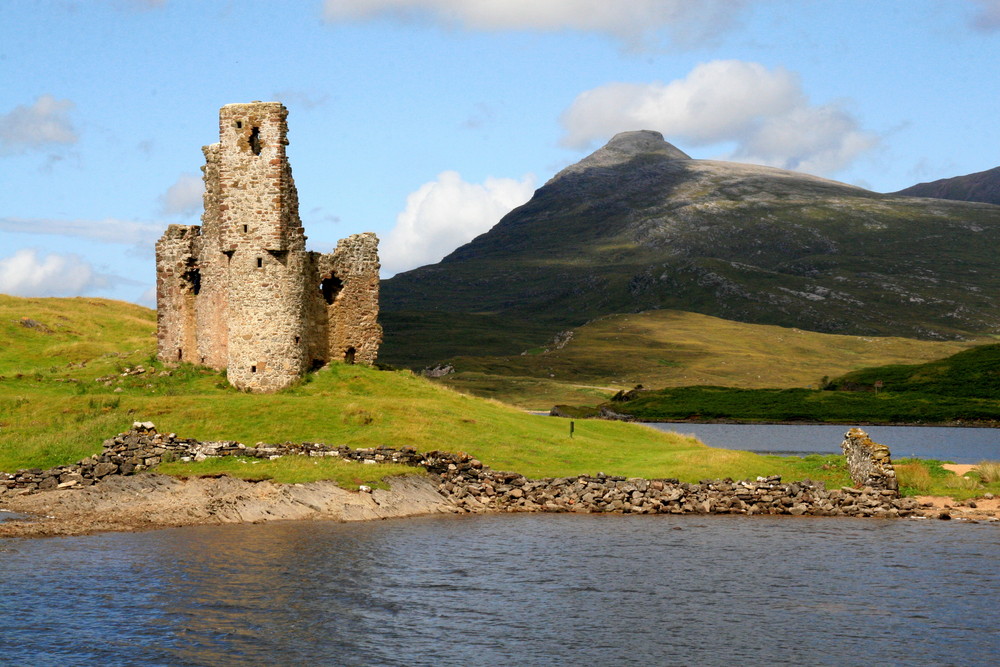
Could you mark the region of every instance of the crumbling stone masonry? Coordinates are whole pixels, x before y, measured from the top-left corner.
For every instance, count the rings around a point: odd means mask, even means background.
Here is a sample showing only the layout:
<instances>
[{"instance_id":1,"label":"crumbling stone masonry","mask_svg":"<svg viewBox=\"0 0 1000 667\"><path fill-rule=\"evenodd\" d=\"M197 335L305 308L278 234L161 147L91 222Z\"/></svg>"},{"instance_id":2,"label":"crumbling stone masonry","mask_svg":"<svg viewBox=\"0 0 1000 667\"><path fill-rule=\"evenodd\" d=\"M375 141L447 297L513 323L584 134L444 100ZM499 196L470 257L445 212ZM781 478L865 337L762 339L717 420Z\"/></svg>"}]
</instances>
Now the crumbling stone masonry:
<instances>
[{"instance_id":1,"label":"crumbling stone masonry","mask_svg":"<svg viewBox=\"0 0 1000 667\"><path fill-rule=\"evenodd\" d=\"M229 382L238 388L268 393L291 385L308 370L334 361L373 364L383 335L377 320L379 297L377 238L373 233L357 234L341 240L332 255L306 251L306 237L299 217L297 192L286 156L287 109L276 101L226 105L220 111L220 142L204 147L204 210L201 226L170 225L156 246L157 268L158 356L165 363L189 362L227 371Z\"/></svg>"},{"instance_id":2,"label":"crumbling stone masonry","mask_svg":"<svg viewBox=\"0 0 1000 667\"><path fill-rule=\"evenodd\" d=\"M898 481L891 460L889 447L873 442L866 432L859 428L852 428L846 434L841 446L848 464L849 470L853 481L857 486L894 492L898 492Z\"/></svg>"}]
</instances>

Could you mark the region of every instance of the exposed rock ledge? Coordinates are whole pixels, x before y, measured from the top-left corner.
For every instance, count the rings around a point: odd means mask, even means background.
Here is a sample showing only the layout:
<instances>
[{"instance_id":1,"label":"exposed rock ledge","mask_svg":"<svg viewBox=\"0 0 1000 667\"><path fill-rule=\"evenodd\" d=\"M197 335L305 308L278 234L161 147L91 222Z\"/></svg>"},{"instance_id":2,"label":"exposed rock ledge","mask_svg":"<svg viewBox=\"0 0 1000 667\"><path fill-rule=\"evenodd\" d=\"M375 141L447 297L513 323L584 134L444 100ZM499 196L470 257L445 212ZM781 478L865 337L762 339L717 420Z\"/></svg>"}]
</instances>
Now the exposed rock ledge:
<instances>
[{"instance_id":1,"label":"exposed rock ledge","mask_svg":"<svg viewBox=\"0 0 1000 667\"><path fill-rule=\"evenodd\" d=\"M297 485L283 485L266 481L254 482L225 477L182 480L158 474L141 473L129 476L113 475L87 488L65 489L3 498L4 509L35 516L30 519L0 522L0 537L34 537L81 534L109 531L129 531L191 525L314 519L349 521L380 519L461 511L439 493L434 482L423 476L393 477L390 490L375 489L370 494L344 490L332 482L319 482Z\"/></svg>"}]
</instances>

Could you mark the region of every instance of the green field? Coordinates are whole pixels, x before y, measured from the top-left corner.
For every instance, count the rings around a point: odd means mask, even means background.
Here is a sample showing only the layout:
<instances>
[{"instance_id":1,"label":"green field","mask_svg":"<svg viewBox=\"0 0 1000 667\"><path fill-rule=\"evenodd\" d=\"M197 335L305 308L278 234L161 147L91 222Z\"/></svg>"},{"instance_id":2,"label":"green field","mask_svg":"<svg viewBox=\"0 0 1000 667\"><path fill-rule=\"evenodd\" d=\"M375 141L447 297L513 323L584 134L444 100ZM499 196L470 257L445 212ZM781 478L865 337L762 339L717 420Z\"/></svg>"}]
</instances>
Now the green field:
<instances>
[{"instance_id":1,"label":"green field","mask_svg":"<svg viewBox=\"0 0 1000 667\"><path fill-rule=\"evenodd\" d=\"M297 387L272 395L252 395L230 388L222 373L187 365L168 369L153 360L155 313L130 304L94 299L20 299L0 295L0 334L7 343L0 352L0 471L70 463L100 450L104 439L127 429L133 421L153 421L160 431L191 438L259 442L309 441L356 447L386 445L468 452L496 469L511 470L533 477L593 474L680 478L685 481L722 477L742 478L778 474L788 479L816 478L835 485L847 483L846 471L836 457L780 458L709 448L691 437L661 433L645 426L603 421L576 422L572 438L566 420L535 416L509 405L460 393L405 371L382 371L367 367L336 364L306 377ZM249 462L228 471L252 477L272 477L286 481L333 478L356 484L373 480L342 471L266 469ZM197 468L182 468L173 474L206 472Z\"/></svg>"},{"instance_id":2,"label":"green field","mask_svg":"<svg viewBox=\"0 0 1000 667\"><path fill-rule=\"evenodd\" d=\"M495 357L466 356L447 360L457 370L440 381L456 389L532 409L545 410L556 404L594 405L610 398L616 391L640 385L651 388L715 385L742 388L818 387L825 377L836 377L858 369L884 365L935 360L958 352L984 340L934 342L902 338L832 335L776 326L747 324L694 313L662 310L601 318L573 330L572 338L560 350L551 345L524 350L524 354Z\"/></svg>"},{"instance_id":3,"label":"green field","mask_svg":"<svg viewBox=\"0 0 1000 667\"><path fill-rule=\"evenodd\" d=\"M705 421L775 422L903 424L940 424L982 422L992 425L1000 422L1000 400L944 396L912 392L891 393L824 391L804 389L736 389L724 387L683 387L639 392L637 398L623 403L607 404L615 411L633 416L642 421L675 421L682 420Z\"/></svg>"},{"instance_id":4,"label":"green field","mask_svg":"<svg viewBox=\"0 0 1000 667\"><path fill-rule=\"evenodd\" d=\"M851 422L928 424L977 423L992 425L1000 421L1000 346L993 344L975 347L944 358L920 364L895 364L859 370L822 382L822 390L798 389L746 389L708 386L678 387L630 392L619 397L627 400L607 404L615 411L631 415L643 421L720 420L787 422L794 421L841 423Z\"/></svg>"}]
</instances>

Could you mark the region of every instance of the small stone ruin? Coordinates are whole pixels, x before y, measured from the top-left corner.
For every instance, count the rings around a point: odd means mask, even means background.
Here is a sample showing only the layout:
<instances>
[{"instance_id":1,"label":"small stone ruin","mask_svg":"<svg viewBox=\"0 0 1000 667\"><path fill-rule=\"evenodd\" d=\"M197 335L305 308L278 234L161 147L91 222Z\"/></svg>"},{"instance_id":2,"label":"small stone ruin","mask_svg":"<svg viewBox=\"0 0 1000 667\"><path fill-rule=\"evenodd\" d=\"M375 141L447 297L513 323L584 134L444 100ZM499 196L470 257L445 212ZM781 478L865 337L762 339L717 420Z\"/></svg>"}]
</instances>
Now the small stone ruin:
<instances>
[{"instance_id":1,"label":"small stone ruin","mask_svg":"<svg viewBox=\"0 0 1000 667\"><path fill-rule=\"evenodd\" d=\"M859 428L852 428L846 434L841 446L848 464L851 477L855 484L860 487L869 487L876 490L898 491L898 482L895 471L891 461L889 447L873 442L866 432Z\"/></svg>"}]
</instances>

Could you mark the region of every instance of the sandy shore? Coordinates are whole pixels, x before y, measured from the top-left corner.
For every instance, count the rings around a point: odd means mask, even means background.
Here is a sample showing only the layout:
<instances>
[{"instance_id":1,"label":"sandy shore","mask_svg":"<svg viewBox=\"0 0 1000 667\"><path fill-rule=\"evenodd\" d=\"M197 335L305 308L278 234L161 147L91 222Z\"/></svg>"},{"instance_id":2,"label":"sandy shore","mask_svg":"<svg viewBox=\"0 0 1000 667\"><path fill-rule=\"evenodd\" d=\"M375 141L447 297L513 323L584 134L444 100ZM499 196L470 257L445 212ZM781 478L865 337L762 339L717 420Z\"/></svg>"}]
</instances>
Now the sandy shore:
<instances>
[{"instance_id":1,"label":"sandy shore","mask_svg":"<svg viewBox=\"0 0 1000 667\"><path fill-rule=\"evenodd\" d=\"M370 493L345 491L331 482L285 485L268 482L250 482L229 477L181 479L155 474L110 477L96 485L76 490L62 490L16 496L5 495L0 501L0 508L32 516L27 520L0 521L0 537L36 537L85 534L110 531L134 531L179 526L232 523L250 523L277 520L322 519L346 521L370 520L440 513L456 513L458 509L438 493L433 483L423 476L393 478L390 490L376 489Z\"/></svg>"}]
</instances>

